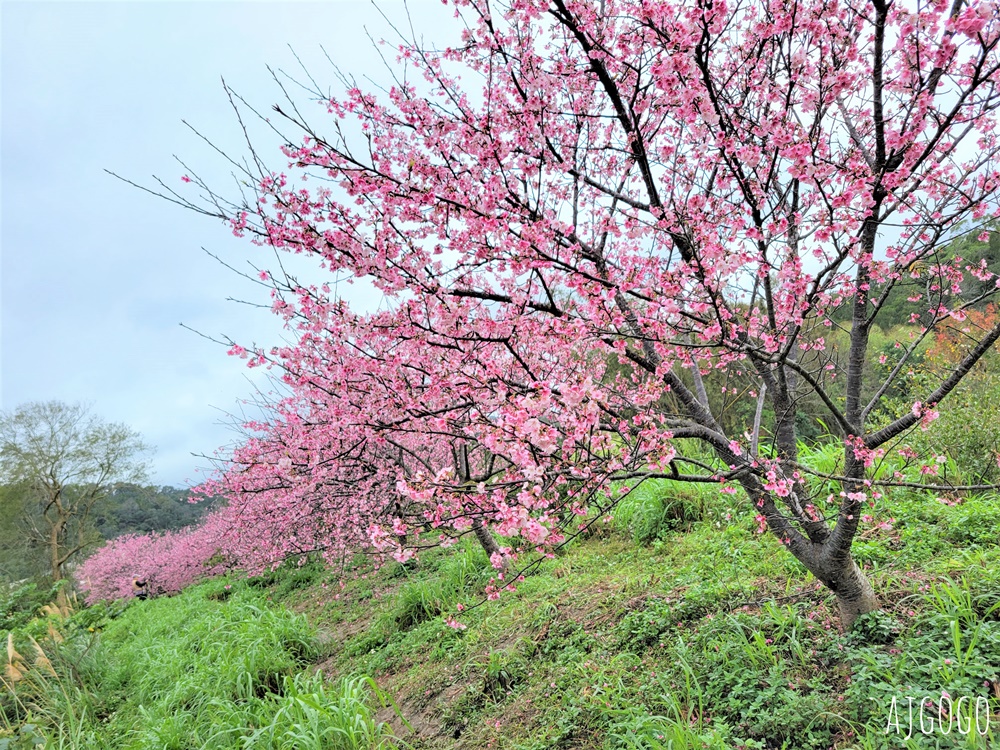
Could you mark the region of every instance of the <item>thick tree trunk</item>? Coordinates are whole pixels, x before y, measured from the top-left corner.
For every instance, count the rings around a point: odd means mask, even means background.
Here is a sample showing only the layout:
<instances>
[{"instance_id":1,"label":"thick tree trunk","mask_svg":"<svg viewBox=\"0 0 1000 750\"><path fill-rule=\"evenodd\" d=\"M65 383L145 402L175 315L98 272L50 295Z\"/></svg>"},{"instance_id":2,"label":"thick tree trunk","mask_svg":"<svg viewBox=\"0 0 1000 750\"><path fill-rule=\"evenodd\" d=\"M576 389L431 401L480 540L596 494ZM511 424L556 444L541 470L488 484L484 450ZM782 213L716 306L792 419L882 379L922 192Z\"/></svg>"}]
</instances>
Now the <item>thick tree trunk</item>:
<instances>
[{"instance_id":1,"label":"thick tree trunk","mask_svg":"<svg viewBox=\"0 0 1000 750\"><path fill-rule=\"evenodd\" d=\"M848 564L840 573L839 579L834 590L838 604L842 629L846 632L851 628L859 616L877 610L878 603L873 589L865 574L852 559L848 559Z\"/></svg>"},{"instance_id":2,"label":"thick tree trunk","mask_svg":"<svg viewBox=\"0 0 1000 750\"><path fill-rule=\"evenodd\" d=\"M762 491L756 479L748 477L744 479L744 485L755 506L764 514L771 532L799 562L836 596L842 630L849 630L859 616L878 609L878 603L870 582L850 554L855 526L846 519L832 531L821 521L811 521L806 514L798 512L800 527L807 531L808 537L796 528L782 510L775 505L773 497ZM795 502L788 508L797 511L799 504ZM852 514L857 515L858 508L851 508Z\"/></svg>"},{"instance_id":3,"label":"thick tree trunk","mask_svg":"<svg viewBox=\"0 0 1000 750\"><path fill-rule=\"evenodd\" d=\"M878 609L878 600L866 575L847 552L836 555L823 556L823 545L816 545L817 556L798 554L793 548L792 553L835 595L838 606L841 626L844 632L850 630L859 616Z\"/></svg>"},{"instance_id":4,"label":"thick tree trunk","mask_svg":"<svg viewBox=\"0 0 1000 750\"><path fill-rule=\"evenodd\" d=\"M848 553L824 559L821 550L823 545L813 545L820 548L820 555L802 554L803 548L789 547L792 554L822 583L834 594L838 605L841 627L844 632L849 631L859 616L878 609L878 600L866 575Z\"/></svg>"}]
</instances>

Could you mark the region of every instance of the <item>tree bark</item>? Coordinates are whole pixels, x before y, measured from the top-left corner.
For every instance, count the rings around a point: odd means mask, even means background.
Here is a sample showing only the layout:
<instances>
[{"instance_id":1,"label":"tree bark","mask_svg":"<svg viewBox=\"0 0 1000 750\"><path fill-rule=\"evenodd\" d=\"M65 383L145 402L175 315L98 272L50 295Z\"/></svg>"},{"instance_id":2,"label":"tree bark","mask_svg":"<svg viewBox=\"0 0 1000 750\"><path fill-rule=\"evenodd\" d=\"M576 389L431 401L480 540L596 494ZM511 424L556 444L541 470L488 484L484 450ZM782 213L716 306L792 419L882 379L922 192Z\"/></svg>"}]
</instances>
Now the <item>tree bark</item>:
<instances>
[{"instance_id":1,"label":"tree bark","mask_svg":"<svg viewBox=\"0 0 1000 750\"><path fill-rule=\"evenodd\" d=\"M503 564L499 572L505 573L508 566L508 557L503 552L490 532L483 523L481 519L477 517L473 521L472 527L474 534L488 556L492 559L494 554L500 555L503 559Z\"/></svg>"},{"instance_id":2,"label":"tree bark","mask_svg":"<svg viewBox=\"0 0 1000 750\"><path fill-rule=\"evenodd\" d=\"M63 531L66 522L64 518L60 515L59 519L50 527L49 534L49 550L52 581L55 584L63 578L61 551Z\"/></svg>"},{"instance_id":3,"label":"tree bark","mask_svg":"<svg viewBox=\"0 0 1000 750\"><path fill-rule=\"evenodd\" d=\"M867 577L855 562L850 557L839 572L838 581L834 590L839 610L842 629L846 632L851 629L858 617L878 609L878 602L873 589Z\"/></svg>"},{"instance_id":4,"label":"tree bark","mask_svg":"<svg viewBox=\"0 0 1000 750\"><path fill-rule=\"evenodd\" d=\"M842 632L846 632L850 630L859 616L879 609L877 597L867 577L851 556L848 551L833 552L833 539L825 543L809 545L789 545L789 551L824 585L834 594L837 602Z\"/></svg>"}]
</instances>

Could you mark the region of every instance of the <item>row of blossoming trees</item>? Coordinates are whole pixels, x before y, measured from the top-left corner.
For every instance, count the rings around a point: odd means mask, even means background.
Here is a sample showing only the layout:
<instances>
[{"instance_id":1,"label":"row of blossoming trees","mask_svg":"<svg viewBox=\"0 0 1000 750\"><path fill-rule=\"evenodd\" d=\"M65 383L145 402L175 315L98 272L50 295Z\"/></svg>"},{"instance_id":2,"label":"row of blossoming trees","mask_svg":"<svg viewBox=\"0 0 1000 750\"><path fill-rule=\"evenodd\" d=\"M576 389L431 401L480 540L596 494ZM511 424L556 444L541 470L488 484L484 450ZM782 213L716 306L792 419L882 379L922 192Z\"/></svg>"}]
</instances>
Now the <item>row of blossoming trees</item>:
<instances>
[{"instance_id":1,"label":"row of blossoming trees","mask_svg":"<svg viewBox=\"0 0 1000 750\"><path fill-rule=\"evenodd\" d=\"M872 588L850 553L863 513L881 496L871 466L937 413L936 408L1000 337L1000 326L965 331L971 343L955 366L899 413L886 413L884 397L903 377L924 340L997 291L990 269L942 252L949 239L997 215L1000 12L995 1L700 0L691 3L630 0L453 0L467 27L459 45L439 51L400 45L401 77L382 95L369 94L348 78L341 98L316 93L332 122L324 129L277 108L289 128L286 171L268 171L256 152L241 180L253 194L230 203L195 176L186 176L208 199L180 200L265 246L313 257L331 279L365 278L383 297L382 313L356 315L324 286L305 286L282 274L264 275L296 341L283 348L234 352L279 369L289 392L206 490L228 497L226 545L250 569L308 549L339 559L345 551L370 550L405 559L420 547L475 533L502 573L524 551L546 552L613 505L622 489L652 476L709 483L746 494L745 507L836 597L845 626L877 605ZM797 417L808 404L843 441L842 491L832 507L816 501L800 458ZM876 381L867 363L870 334L887 303L905 293L919 327L900 345L894 367ZM737 381L754 417L734 429L705 386ZM826 345L830 332L846 341L837 352ZM981 294L962 294L974 276Z\"/></svg>"}]
</instances>

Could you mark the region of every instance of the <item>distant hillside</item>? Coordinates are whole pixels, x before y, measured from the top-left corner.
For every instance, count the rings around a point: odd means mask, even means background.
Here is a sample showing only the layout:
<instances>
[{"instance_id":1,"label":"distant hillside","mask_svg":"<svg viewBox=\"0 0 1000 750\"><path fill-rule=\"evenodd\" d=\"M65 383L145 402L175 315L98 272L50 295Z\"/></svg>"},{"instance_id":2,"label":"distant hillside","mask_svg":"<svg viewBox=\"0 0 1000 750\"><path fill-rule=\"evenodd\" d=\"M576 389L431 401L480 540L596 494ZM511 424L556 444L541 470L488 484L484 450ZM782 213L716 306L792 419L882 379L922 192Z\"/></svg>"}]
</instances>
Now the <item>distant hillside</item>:
<instances>
[{"instance_id":1,"label":"distant hillside","mask_svg":"<svg viewBox=\"0 0 1000 750\"><path fill-rule=\"evenodd\" d=\"M167 486L151 487L124 484L115 487L109 497L102 505L94 520L95 526L103 539L110 539L126 534L178 529L191 524L217 505L217 500L207 500L195 503L190 502L192 494L190 489Z\"/></svg>"},{"instance_id":2,"label":"distant hillside","mask_svg":"<svg viewBox=\"0 0 1000 750\"><path fill-rule=\"evenodd\" d=\"M72 527L69 532L73 537L82 532L94 549L103 541L127 534L178 529L193 523L219 503L214 500L190 503L191 490L165 486L158 487L121 484L114 487L109 496L96 504L83 529ZM0 491L0 581L19 581L47 575L49 570L46 547L41 535L45 525L39 522L40 508L33 506L18 486L1 486Z\"/></svg>"}]
</instances>

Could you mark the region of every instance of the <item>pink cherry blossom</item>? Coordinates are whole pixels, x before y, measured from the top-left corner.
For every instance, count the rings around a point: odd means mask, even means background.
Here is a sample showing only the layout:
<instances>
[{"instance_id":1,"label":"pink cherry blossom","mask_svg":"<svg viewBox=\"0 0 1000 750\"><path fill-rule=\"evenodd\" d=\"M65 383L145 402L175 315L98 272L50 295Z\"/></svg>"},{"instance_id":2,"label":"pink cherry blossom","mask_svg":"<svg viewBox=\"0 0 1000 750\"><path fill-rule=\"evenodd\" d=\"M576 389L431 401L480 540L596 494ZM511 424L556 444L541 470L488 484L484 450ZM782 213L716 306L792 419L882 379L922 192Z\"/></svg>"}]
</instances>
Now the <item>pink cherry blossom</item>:
<instances>
[{"instance_id":1,"label":"pink cherry blossom","mask_svg":"<svg viewBox=\"0 0 1000 750\"><path fill-rule=\"evenodd\" d=\"M424 546L475 534L489 551L491 534L511 539L488 597L512 586L506 567L526 551L551 552L588 517L609 513L626 487L657 476L742 487L746 510L837 596L846 623L875 604L871 588L850 555L873 470L888 443L933 420L937 406L1000 335L1000 326L982 332L959 368L927 386L911 409L871 418L905 373L916 347L903 342L890 373L868 372L869 336L894 288L919 281L909 312L929 332L963 314L955 295L967 273L992 281L989 270L940 260L940 247L962 227L995 214L1000 181L998 18L994 2L853 5L836 0L780 0L766 4L556 0L456 1L468 27L456 45L435 50L402 45L409 73L377 95L354 86L322 103L314 124L281 110L307 136L283 147L288 169L266 173L254 184L253 199L228 212L220 199L202 210L227 219L234 233L275 249L312 257L333 278L364 279L386 300L378 313L357 315L326 286L306 286L273 272L273 309L288 325L290 344L267 352L234 346L231 353L279 372L289 393L230 455L204 491L225 496L235 525L224 549L253 569L308 550L336 561L357 550L404 559ZM843 440L842 489L828 517L817 517L800 471L796 415L806 399L822 405L832 432ZM722 413L742 395L739 378L753 380L747 412L760 415L733 429ZM843 361L835 360L820 332L838 320L849 341Z\"/></svg>"}]
</instances>

